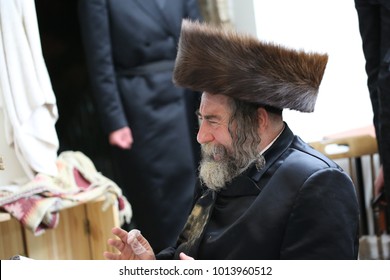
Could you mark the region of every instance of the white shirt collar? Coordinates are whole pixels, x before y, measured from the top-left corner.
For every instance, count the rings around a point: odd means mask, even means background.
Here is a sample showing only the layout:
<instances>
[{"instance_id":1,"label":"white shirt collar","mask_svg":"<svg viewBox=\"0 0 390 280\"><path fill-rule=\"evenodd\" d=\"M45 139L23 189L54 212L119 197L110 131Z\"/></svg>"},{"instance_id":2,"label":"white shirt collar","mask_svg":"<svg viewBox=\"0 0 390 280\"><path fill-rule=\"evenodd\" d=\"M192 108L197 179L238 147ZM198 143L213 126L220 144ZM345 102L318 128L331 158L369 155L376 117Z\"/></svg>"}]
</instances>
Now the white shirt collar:
<instances>
[{"instance_id":1,"label":"white shirt collar","mask_svg":"<svg viewBox=\"0 0 390 280\"><path fill-rule=\"evenodd\" d=\"M280 136L284 130L285 126L285 125L284 123L283 127L279 133L265 148L260 151L260 153L261 155L265 153L273 144Z\"/></svg>"}]
</instances>

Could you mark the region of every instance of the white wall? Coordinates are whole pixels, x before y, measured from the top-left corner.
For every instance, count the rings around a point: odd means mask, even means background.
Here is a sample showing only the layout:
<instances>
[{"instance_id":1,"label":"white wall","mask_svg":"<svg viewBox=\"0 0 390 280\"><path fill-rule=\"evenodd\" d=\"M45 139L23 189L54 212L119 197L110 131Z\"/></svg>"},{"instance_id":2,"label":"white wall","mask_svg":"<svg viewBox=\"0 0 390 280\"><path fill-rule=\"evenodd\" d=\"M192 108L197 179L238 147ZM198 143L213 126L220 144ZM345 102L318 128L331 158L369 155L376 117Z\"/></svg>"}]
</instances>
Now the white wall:
<instances>
[{"instance_id":1,"label":"white wall","mask_svg":"<svg viewBox=\"0 0 390 280\"><path fill-rule=\"evenodd\" d=\"M230 14L233 19L233 23L236 30L248 33L254 36L257 36L257 32L255 8L255 4L253 0L228 0L228 6L230 9Z\"/></svg>"},{"instance_id":2,"label":"white wall","mask_svg":"<svg viewBox=\"0 0 390 280\"><path fill-rule=\"evenodd\" d=\"M372 125L372 110L366 83L366 74L364 68L365 62L363 56L356 12L353 0L244 0L230 0L232 8L233 21L238 30L253 34L255 29L259 39L279 43L288 47L328 53L329 60L321 86L314 113L308 114L285 110L284 117L293 131L307 141L313 141L320 140L323 136L361 127Z\"/></svg>"}]
</instances>

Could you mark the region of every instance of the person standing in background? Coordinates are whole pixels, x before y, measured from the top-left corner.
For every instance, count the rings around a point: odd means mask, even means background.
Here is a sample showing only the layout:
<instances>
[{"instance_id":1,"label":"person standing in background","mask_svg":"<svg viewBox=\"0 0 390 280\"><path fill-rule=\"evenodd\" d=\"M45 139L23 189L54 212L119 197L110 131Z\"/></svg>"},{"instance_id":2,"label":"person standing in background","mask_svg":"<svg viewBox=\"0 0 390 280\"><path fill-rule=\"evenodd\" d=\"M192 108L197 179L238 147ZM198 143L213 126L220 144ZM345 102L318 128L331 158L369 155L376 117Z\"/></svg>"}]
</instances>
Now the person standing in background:
<instances>
[{"instance_id":1,"label":"person standing in background","mask_svg":"<svg viewBox=\"0 0 390 280\"><path fill-rule=\"evenodd\" d=\"M384 191L384 195L387 201L390 201L390 1L386 0L355 0L355 6L358 14L359 28L363 46L363 51L366 62L367 84L373 109L374 121L373 119L378 144L381 166L378 176L375 181L375 195L379 195L380 191ZM387 231L390 231L390 208L387 206Z\"/></svg>"},{"instance_id":2,"label":"person standing in background","mask_svg":"<svg viewBox=\"0 0 390 280\"><path fill-rule=\"evenodd\" d=\"M113 146L114 157L120 174L119 182L133 209L133 222L157 251L175 243L190 210L195 187L198 159L200 155L200 149L196 142L196 121L195 110L198 106L197 94L185 94L186 89L173 86L172 77L181 25L182 18L201 19L197 0L147 0L79 0L79 15L82 38L93 92L104 131L108 134L109 143Z\"/></svg>"}]
</instances>

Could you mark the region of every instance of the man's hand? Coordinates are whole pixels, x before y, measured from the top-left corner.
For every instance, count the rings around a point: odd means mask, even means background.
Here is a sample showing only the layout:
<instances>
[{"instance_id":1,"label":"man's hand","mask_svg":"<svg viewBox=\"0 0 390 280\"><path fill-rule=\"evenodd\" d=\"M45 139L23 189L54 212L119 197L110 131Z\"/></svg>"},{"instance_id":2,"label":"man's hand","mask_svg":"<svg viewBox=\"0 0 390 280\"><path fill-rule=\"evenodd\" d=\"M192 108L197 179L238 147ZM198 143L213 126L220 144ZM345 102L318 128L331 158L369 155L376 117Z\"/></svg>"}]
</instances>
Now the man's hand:
<instances>
[{"instance_id":1,"label":"man's hand","mask_svg":"<svg viewBox=\"0 0 390 280\"><path fill-rule=\"evenodd\" d=\"M179 254L180 260L193 260L195 259L191 257L182 252Z\"/></svg>"},{"instance_id":2,"label":"man's hand","mask_svg":"<svg viewBox=\"0 0 390 280\"><path fill-rule=\"evenodd\" d=\"M112 229L112 233L120 239L109 239L108 242L109 245L114 247L121 253L117 254L109 252L104 252L104 257L109 260L155 260L155 255L152 248L148 242L141 234L139 230L132 230L128 233L124 230L116 227Z\"/></svg>"},{"instance_id":3,"label":"man's hand","mask_svg":"<svg viewBox=\"0 0 390 280\"><path fill-rule=\"evenodd\" d=\"M122 128L114 131L109 134L109 143L114 146L117 146L122 149L130 149L133 143L133 138L132 133L129 127L124 127Z\"/></svg>"}]
</instances>

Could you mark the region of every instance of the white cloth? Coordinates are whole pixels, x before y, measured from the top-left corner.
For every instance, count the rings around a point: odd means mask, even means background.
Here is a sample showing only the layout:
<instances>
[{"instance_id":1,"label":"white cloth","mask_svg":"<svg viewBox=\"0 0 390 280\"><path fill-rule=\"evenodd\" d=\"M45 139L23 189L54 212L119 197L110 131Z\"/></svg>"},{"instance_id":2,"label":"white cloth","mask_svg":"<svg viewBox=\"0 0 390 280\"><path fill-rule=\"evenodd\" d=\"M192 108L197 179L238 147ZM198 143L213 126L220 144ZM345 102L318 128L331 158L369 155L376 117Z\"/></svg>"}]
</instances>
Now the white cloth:
<instances>
[{"instance_id":1,"label":"white cloth","mask_svg":"<svg viewBox=\"0 0 390 280\"><path fill-rule=\"evenodd\" d=\"M57 175L56 160L59 143L55 128L55 124L58 118L58 114L55 97L42 53L34 0L0 0L0 87L5 115L5 135L7 144L12 146L24 170L31 179L38 173L47 174L53 176ZM4 137L2 132L0 132L0 137Z\"/></svg>"},{"instance_id":2,"label":"white cloth","mask_svg":"<svg viewBox=\"0 0 390 280\"><path fill-rule=\"evenodd\" d=\"M80 151L64 151L57 158L58 175L54 177L38 173L34 179L23 185L19 186L0 186L0 207L11 214L15 218L20 221L22 225L33 231L34 235L40 235L48 228L53 228L57 226L60 211L77 205L98 199L104 198L104 202L102 206L102 210L106 210L109 206L113 205L117 207L120 226L126 222L130 223L132 216L132 209L130 204L122 194L122 191L117 184L97 171L92 161Z\"/></svg>"}]
</instances>

